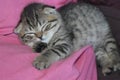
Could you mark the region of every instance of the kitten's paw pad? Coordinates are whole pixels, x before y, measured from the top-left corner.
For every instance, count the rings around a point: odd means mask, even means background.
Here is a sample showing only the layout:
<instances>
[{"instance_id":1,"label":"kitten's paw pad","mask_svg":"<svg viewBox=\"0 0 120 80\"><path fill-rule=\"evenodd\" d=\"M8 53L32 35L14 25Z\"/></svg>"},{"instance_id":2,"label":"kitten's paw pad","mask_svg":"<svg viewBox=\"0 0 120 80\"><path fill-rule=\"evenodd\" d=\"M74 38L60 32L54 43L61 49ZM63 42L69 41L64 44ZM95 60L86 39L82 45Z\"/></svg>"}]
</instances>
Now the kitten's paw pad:
<instances>
[{"instance_id":1,"label":"kitten's paw pad","mask_svg":"<svg viewBox=\"0 0 120 80\"><path fill-rule=\"evenodd\" d=\"M34 59L33 66L39 70L44 69L49 67L51 63L50 62L46 57L40 56L42 57L37 57L35 61Z\"/></svg>"}]
</instances>

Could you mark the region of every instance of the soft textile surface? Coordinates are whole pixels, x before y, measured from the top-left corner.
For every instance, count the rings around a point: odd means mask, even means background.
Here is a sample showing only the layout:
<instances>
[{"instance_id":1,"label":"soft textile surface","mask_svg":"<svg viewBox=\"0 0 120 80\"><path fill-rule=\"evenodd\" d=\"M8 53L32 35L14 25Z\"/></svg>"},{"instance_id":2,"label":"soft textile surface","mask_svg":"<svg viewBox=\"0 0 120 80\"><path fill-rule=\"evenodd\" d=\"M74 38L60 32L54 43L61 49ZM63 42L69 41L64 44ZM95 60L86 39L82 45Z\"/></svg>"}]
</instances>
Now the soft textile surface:
<instances>
[{"instance_id":1,"label":"soft textile surface","mask_svg":"<svg viewBox=\"0 0 120 80\"><path fill-rule=\"evenodd\" d=\"M95 4L100 5L102 5L112 7L120 9L120 0L83 0L84 1ZM80 0L78 0L80 1L82 0Z\"/></svg>"},{"instance_id":2,"label":"soft textile surface","mask_svg":"<svg viewBox=\"0 0 120 80\"><path fill-rule=\"evenodd\" d=\"M45 70L37 70L32 66L32 62L34 59L38 54L36 52L36 54L31 52L30 48L28 48L28 47L18 43L16 37L12 38L11 36L2 36L4 37L0 37L0 72L0 80L97 80L96 74L96 70L95 57L93 53L93 51L92 47L88 46L85 47L79 51L67 58L67 59L59 61L54 64L49 68ZM3 38L6 39L8 39L8 42L4 41ZM11 42L11 40L13 41L15 42Z\"/></svg>"},{"instance_id":3,"label":"soft textile surface","mask_svg":"<svg viewBox=\"0 0 120 80\"><path fill-rule=\"evenodd\" d=\"M7 34L12 32L14 27L15 27L20 17L20 14L23 8L24 7L28 4L34 2L41 2L49 5L54 6L57 8L58 8L70 2L75 2L78 0L50 0L52 1L48 0L11 0L13 1L9 0L0 0L0 34Z\"/></svg>"},{"instance_id":4,"label":"soft textile surface","mask_svg":"<svg viewBox=\"0 0 120 80\"><path fill-rule=\"evenodd\" d=\"M41 2L50 5L54 6L57 8L58 8L70 2L75 2L76 0L35 0L1 0L0 3L0 80L97 80L96 71L95 57L94 56L92 47L88 46L84 48L72 55L68 58L64 60L59 61L54 64L49 68L45 70L39 70L35 69L32 65L32 62L34 59L38 54L33 53L30 48L20 43L20 42L15 34L14 33L13 35L13 30L19 20L20 16L20 12L22 11L23 7L29 3L34 2ZM10 34L11 32L12 34Z\"/></svg>"}]
</instances>

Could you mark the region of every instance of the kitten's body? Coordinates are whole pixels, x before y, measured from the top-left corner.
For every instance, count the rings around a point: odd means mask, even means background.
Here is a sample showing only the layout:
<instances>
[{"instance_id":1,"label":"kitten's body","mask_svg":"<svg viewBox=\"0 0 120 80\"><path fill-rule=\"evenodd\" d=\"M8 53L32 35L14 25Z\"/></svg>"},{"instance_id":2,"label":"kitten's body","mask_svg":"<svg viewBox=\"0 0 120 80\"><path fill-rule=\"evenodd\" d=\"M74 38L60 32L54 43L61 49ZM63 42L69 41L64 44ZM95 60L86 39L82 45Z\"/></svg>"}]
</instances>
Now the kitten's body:
<instances>
[{"instance_id":1,"label":"kitten's body","mask_svg":"<svg viewBox=\"0 0 120 80\"><path fill-rule=\"evenodd\" d=\"M110 68L114 68L114 70L115 70L120 68L120 61L118 52L115 41L110 30L110 28L103 15L99 10L99 9L91 5L82 3L83 4L77 3L79 4L71 4L63 7L59 10L57 11L47 6L41 5L43 4L32 4L26 7L23 11L21 18L21 22L20 22L15 30L19 35L24 43L30 46L36 50L34 51L40 52L43 54L42 55L37 57L33 64L36 68L41 69L47 68L49 65L56 61L66 57L75 51L87 45L91 45L94 47L97 58L97 60L101 66L103 70L104 75L109 72L111 72Z\"/></svg>"},{"instance_id":2,"label":"kitten's body","mask_svg":"<svg viewBox=\"0 0 120 80\"><path fill-rule=\"evenodd\" d=\"M98 44L100 48L100 44L103 44L104 41L103 41L106 36L110 31L109 26L105 19L103 15L98 9L98 8L95 7L88 4L81 4L77 6L75 4L71 4L71 6L68 6L66 7L62 10L60 12L62 16L65 26L67 29L66 31L71 33L73 34L72 38L74 38L73 40L74 48L77 49L84 46L89 44L90 45L91 45L95 48L97 48Z\"/></svg>"}]
</instances>

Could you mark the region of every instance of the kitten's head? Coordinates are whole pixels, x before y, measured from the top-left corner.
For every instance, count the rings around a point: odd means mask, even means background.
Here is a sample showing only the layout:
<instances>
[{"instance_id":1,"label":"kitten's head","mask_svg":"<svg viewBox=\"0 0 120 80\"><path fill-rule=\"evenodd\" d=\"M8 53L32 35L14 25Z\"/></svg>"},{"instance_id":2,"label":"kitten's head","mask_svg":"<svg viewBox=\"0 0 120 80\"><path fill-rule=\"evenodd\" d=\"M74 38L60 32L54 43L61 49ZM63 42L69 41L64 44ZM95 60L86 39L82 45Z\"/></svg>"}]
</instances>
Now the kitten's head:
<instances>
[{"instance_id":1,"label":"kitten's head","mask_svg":"<svg viewBox=\"0 0 120 80\"><path fill-rule=\"evenodd\" d=\"M57 30L61 21L58 19L60 19L60 15L59 14L54 8L41 4L37 3L32 3L34 4L31 4L24 8L24 9L21 15L21 18L17 26L14 30L15 33L18 34L19 38L21 39L23 43L33 48L35 46L37 45L35 44L42 43L47 43L45 44L49 43L49 42L54 34Z\"/></svg>"}]
</instances>

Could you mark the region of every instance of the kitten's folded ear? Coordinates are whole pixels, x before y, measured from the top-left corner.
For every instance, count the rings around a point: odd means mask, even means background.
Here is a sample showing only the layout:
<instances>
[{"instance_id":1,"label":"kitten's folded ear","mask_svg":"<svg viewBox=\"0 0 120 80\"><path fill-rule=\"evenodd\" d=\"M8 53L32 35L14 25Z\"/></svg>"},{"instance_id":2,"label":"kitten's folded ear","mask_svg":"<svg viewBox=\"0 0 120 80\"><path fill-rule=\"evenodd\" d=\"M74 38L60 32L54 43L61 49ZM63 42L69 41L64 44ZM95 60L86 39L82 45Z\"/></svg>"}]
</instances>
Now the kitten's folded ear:
<instances>
[{"instance_id":1,"label":"kitten's folded ear","mask_svg":"<svg viewBox=\"0 0 120 80\"><path fill-rule=\"evenodd\" d=\"M43 12L45 13L49 13L49 12L53 13L56 12L55 9L56 8L51 6L45 5L42 9Z\"/></svg>"},{"instance_id":2,"label":"kitten's folded ear","mask_svg":"<svg viewBox=\"0 0 120 80\"><path fill-rule=\"evenodd\" d=\"M57 19L57 13L56 9L50 6L51 7L48 6L44 7L43 12L43 13L48 16L45 17L48 21L52 21Z\"/></svg>"}]
</instances>

